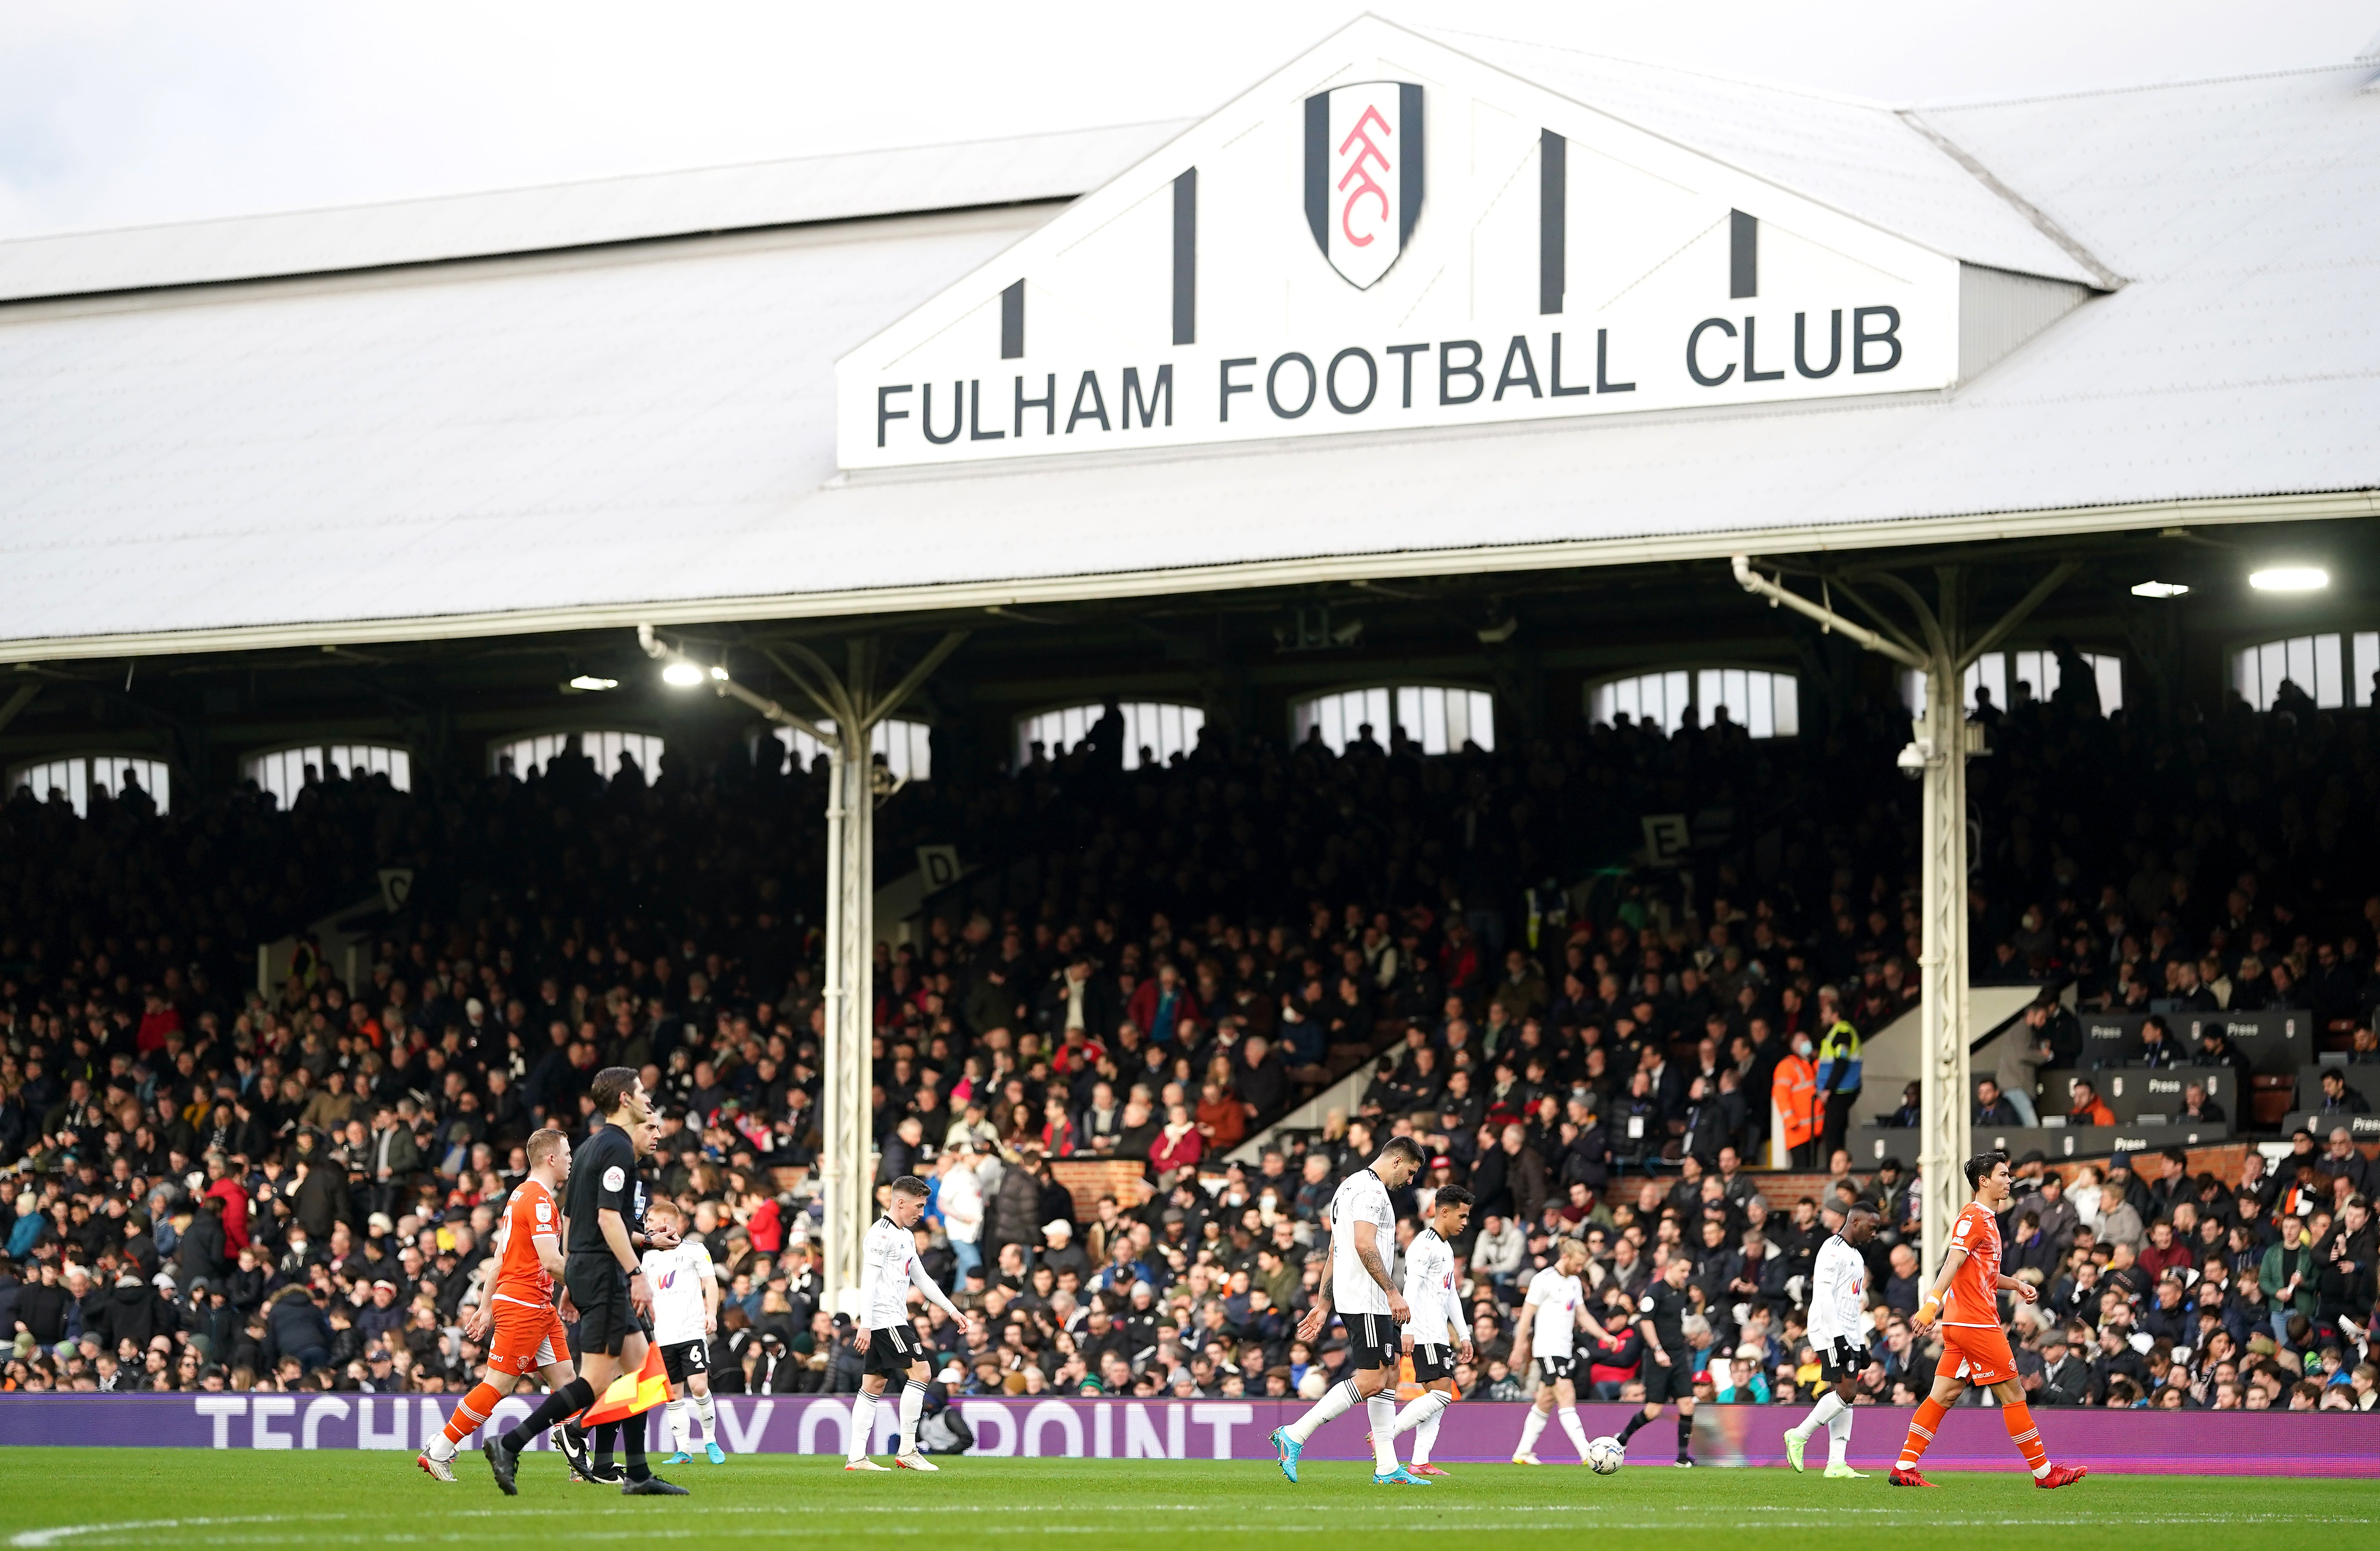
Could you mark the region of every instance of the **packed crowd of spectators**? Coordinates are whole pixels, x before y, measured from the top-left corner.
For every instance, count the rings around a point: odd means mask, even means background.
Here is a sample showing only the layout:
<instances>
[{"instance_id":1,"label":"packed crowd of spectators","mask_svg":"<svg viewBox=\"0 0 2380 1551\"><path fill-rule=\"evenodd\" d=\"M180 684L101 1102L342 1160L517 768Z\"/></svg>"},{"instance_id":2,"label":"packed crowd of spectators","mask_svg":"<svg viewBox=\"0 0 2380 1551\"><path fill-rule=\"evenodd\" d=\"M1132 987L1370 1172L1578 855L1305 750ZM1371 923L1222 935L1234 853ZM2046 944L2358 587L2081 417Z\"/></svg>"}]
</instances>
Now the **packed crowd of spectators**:
<instances>
[{"instance_id":1,"label":"packed crowd of spectators","mask_svg":"<svg viewBox=\"0 0 2380 1551\"><path fill-rule=\"evenodd\" d=\"M1599 727L1579 737L1427 760L1400 738L1330 750L1211 737L1185 761L1126 771L1111 725L1013 774L952 768L886 807L886 847L963 833L1025 891L949 918L879 958L874 1101L880 1181L916 1171L933 1184L927 1261L978 1317L928 1333L961 1386L1261 1394L1324 1383L1340 1355L1287 1338L1315 1277L1313 1223L1339 1177L1385 1133L1415 1134L1432 1156L1420 1189L1461 1181L1482 1198L1466 1257L1480 1339L1471 1392L1520 1393L1500 1362L1515 1299L1558 1234L1585 1235L1599 1308L1686 1257L1724 1398L1784 1398L1809 1382L1796 1336L1800 1278L1845 1187L1888 1205L1874 1283L1888 1312L1916 1240L1897 1174L1855 1179L1834 1149L1858 1099L1858 1045L1913 1002L1912 788L1886 774L1906 720L1855 695L1797 742L1750 739L1736 727ZM15 1342L1 1385L21 1388L453 1387L479 1359L459 1324L530 1128L580 1128L597 1069L638 1066L666 1114L662 1176L729 1278L720 1386L836 1390L855 1380L810 1256L821 1010L809 898L820 885L820 790L762 739L759 756L648 781L629 763L607 781L582 760L414 795L332 776L283 812L251 790L199 798L173 815L96 797L88 819L24 793L0 808L0 1326ZM2374 1003L2372 908L2339 885L2373 875L2366 827L2340 821L2377 779L2367 715L2232 713L2155 738L2074 698L2011 707L1974 779L1984 825L1975 922L1999 969L2105 1002L2312 996L2349 1032ZM2025 1336L2049 1383L2071 1373L2078 1325L2107 1372L2157 1403L2264 1403L2275 1372L2352 1392L2373 1258L2353 1147L2277 1184L2192 1181L2186 1202L2111 1175L2066 1234L2040 1229L2053 1326ZM313 959L269 995L247 990L257 939L351 898L377 864L414 865L419 905L390 922L354 985ZM1716 846L1692 867L1561 889L1656 806L1710 817ZM1227 1156L1293 1102L1356 1060L1375 1063L1352 1114L1249 1162ZM1827 1198L1773 1213L1743 1166L1766 1156L1776 1095L1796 1157L1838 1160ZM1100 1156L1138 1163L1147 1185L1087 1206L1058 1179L1061 1165ZM1885 1313L1876 1398L1892 1399L1925 1352ZM2141 1271L2156 1244L2119 1242L2127 1204L2192 1257ZM2311 1260L2263 1288L2266 1252L2293 1233ZM1594 1383L1622 1394L1636 1358L1621 1335Z\"/></svg>"}]
</instances>

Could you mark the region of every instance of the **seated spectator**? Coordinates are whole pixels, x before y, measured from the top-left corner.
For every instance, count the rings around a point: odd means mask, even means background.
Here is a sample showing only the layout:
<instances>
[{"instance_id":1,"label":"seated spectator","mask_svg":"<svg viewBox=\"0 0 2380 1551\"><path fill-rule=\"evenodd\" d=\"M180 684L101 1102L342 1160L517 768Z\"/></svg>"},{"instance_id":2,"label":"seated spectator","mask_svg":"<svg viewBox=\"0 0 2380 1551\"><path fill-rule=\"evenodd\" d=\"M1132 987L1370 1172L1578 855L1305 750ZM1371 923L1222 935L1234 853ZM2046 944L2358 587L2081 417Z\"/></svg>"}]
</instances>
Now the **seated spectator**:
<instances>
[{"instance_id":1,"label":"seated spectator","mask_svg":"<svg viewBox=\"0 0 2380 1551\"><path fill-rule=\"evenodd\" d=\"M2067 1123L2071 1126L2113 1127L2117 1122L2112 1110L2097 1094L2095 1084L2088 1079L2072 1079L2070 1105Z\"/></svg>"}]
</instances>

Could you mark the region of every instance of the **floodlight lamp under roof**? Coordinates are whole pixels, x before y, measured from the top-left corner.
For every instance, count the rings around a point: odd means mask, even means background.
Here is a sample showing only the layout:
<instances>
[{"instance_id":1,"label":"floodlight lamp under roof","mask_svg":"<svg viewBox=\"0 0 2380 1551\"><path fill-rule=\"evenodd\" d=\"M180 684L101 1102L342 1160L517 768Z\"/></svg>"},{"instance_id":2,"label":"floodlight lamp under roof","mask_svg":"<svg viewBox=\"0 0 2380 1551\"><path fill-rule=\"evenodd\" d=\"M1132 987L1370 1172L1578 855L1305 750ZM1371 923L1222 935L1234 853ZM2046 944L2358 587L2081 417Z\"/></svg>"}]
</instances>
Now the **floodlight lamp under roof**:
<instances>
[{"instance_id":1,"label":"floodlight lamp under roof","mask_svg":"<svg viewBox=\"0 0 2380 1551\"><path fill-rule=\"evenodd\" d=\"M2156 580L2146 580L2133 585L2130 590L2132 595L2151 599L2170 599L2187 594L2191 590L2187 584Z\"/></svg>"},{"instance_id":2,"label":"floodlight lamp under roof","mask_svg":"<svg viewBox=\"0 0 2380 1551\"><path fill-rule=\"evenodd\" d=\"M705 681L706 674L702 667L689 661L678 660L669 664L663 668L662 677L665 683L677 688L698 687Z\"/></svg>"},{"instance_id":3,"label":"floodlight lamp under roof","mask_svg":"<svg viewBox=\"0 0 2380 1551\"><path fill-rule=\"evenodd\" d=\"M2320 590L2329 585L2328 572L2321 568L2283 566L2265 568L2252 573L2249 578L2250 585L2260 592L2305 592Z\"/></svg>"}]
</instances>

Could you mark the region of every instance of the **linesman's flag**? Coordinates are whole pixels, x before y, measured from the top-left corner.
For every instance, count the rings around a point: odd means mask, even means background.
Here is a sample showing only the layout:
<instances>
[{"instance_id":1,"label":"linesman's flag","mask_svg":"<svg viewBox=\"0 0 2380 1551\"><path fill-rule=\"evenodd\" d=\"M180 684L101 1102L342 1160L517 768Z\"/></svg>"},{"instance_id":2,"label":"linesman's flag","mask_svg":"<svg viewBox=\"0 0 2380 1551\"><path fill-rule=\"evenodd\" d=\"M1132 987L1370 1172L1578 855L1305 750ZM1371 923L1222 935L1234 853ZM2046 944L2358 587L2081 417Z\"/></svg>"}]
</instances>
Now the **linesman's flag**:
<instances>
[{"instance_id":1,"label":"linesman's flag","mask_svg":"<svg viewBox=\"0 0 2380 1551\"><path fill-rule=\"evenodd\" d=\"M622 1420L664 1403L668 1398L669 1384L658 1346L649 1342L645 1361L638 1374L620 1375L584 1414L579 1425L587 1427Z\"/></svg>"}]
</instances>

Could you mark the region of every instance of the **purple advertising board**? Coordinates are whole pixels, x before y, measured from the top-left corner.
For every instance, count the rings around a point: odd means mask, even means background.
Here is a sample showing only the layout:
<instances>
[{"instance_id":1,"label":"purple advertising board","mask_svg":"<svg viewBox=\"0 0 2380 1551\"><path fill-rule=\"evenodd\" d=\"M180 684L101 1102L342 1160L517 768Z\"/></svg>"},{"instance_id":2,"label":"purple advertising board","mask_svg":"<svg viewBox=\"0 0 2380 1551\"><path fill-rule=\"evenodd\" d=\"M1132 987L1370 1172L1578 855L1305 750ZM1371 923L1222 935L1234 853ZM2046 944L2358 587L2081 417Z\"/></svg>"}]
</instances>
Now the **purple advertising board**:
<instances>
[{"instance_id":1,"label":"purple advertising board","mask_svg":"<svg viewBox=\"0 0 2380 1551\"><path fill-rule=\"evenodd\" d=\"M0 1446L123 1446L277 1449L417 1449L445 1423L455 1397L339 1394L201 1394L168 1396L0 1396ZM2236 1412L2044 1410L2034 1413L2054 1459L2114 1472L2380 1477L2380 1415L2334 1412ZM1303 1403L1270 1400L968 1398L955 1402L976 1438L976 1455L1122 1459L1266 1459L1270 1429L1303 1413ZM734 1453L842 1454L852 1412L847 1397L723 1397L719 1404L724 1445ZM1782 1465L1782 1431L1803 1415L1802 1408L1703 1406L1694 1420L1694 1454L1706 1466ZM1518 1441L1525 1408L1516 1403L1463 1402L1445 1416L1433 1458L1446 1463L1505 1460ZM1946 1418L1925 1459L1929 1470L2022 1468L1996 1407L1958 1408ZM1861 1468L1885 1469L1899 1447L1912 1412L1899 1408L1860 1408L1851 1454ZM1366 1459L1360 1412L1331 1422L1308 1447L1307 1459ZM1618 1432L1634 1408L1622 1405L1581 1406L1589 1435ZM1637 1463L1665 1463L1675 1428L1666 1420L1638 1437ZM491 1425L507 1427L530 1411L527 1399L508 1398L498 1406ZM1550 1464L1570 1453L1559 1429L1548 1429L1538 1454ZM873 1453L890 1454L894 1417L880 1410Z\"/></svg>"}]
</instances>

